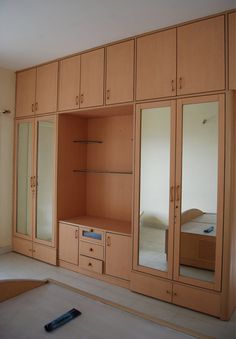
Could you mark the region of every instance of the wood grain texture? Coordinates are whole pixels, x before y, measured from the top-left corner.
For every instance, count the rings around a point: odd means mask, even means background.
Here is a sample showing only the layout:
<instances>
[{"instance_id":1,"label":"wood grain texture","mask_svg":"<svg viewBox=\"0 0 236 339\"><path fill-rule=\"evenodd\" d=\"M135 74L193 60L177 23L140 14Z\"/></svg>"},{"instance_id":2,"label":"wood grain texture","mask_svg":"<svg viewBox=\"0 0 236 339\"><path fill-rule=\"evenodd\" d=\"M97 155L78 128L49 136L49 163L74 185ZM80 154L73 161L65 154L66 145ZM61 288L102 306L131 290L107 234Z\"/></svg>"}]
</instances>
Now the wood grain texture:
<instances>
[{"instance_id":1,"label":"wood grain texture","mask_svg":"<svg viewBox=\"0 0 236 339\"><path fill-rule=\"evenodd\" d=\"M77 227L62 223L59 223L59 242L58 246L59 250L58 255L59 260L63 260L70 263L77 265L78 265L79 253L79 228Z\"/></svg>"},{"instance_id":2,"label":"wood grain texture","mask_svg":"<svg viewBox=\"0 0 236 339\"><path fill-rule=\"evenodd\" d=\"M109 275L128 280L130 280L131 266L131 239L129 236L125 236L116 234L108 233L107 231L106 236L106 250L105 269L105 273Z\"/></svg>"},{"instance_id":3,"label":"wood grain texture","mask_svg":"<svg viewBox=\"0 0 236 339\"><path fill-rule=\"evenodd\" d=\"M54 62L38 67L37 66L36 87L36 91L35 114L51 113L57 111L57 92L58 70L58 62Z\"/></svg>"},{"instance_id":4,"label":"wood grain texture","mask_svg":"<svg viewBox=\"0 0 236 339\"><path fill-rule=\"evenodd\" d=\"M32 257L32 241L27 240L19 237L13 237L12 243L13 249L14 252L20 253L24 255Z\"/></svg>"},{"instance_id":5,"label":"wood grain texture","mask_svg":"<svg viewBox=\"0 0 236 339\"><path fill-rule=\"evenodd\" d=\"M172 96L176 95L176 29L173 29L145 36L137 39L137 71L136 94L136 100L142 100Z\"/></svg>"},{"instance_id":6,"label":"wood grain texture","mask_svg":"<svg viewBox=\"0 0 236 339\"><path fill-rule=\"evenodd\" d=\"M93 51L81 55L81 86L80 103L80 107L82 108L86 107L99 106L103 105L104 83L104 48Z\"/></svg>"},{"instance_id":7,"label":"wood grain texture","mask_svg":"<svg viewBox=\"0 0 236 339\"><path fill-rule=\"evenodd\" d=\"M80 85L80 55L77 56L66 58L60 61L59 66L59 82L58 105L58 110L61 111L72 109L75 109L79 107Z\"/></svg>"},{"instance_id":8,"label":"wood grain texture","mask_svg":"<svg viewBox=\"0 0 236 339\"><path fill-rule=\"evenodd\" d=\"M17 73L16 84L16 117L30 116L34 115L35 92L36 80L36 68L32 68L32 69Z\"/></svg>"},{"instance_id":9,"label":"wood grain texture","mask_svg":"<svg viewBox=\"0 0 236 339\"><path fill-rule=\"evenodd\" d=\"M177 91L177 95L196 93L225 89L225 47L224 24L224 16L220 16L218 17L209 19L182 26L177 29Z\"/></svg>"},{"instance_id":10,"label":"wood grain texture","mask_svg":"<svg viewBox=\"0 0 236 339\"><path fill-rule=\"evenodd\" d=\"M229 47L229 89L236 90L236 12L229 14L229 41L228 39Z\"/></svg>"},{"instance_id":11,"label":"wood grain texture","mask_svg":"<svg viewBox=\"0 0 236 339\"><path fill-rule=\"evenodd\" d=\"M133 100L133 96L134 60L134 40L129 40L121 43L108 46L106 50L107 52L106 85L106 104L112 104L117 103L128 102Z\"/></svg>"},{"instance_id":12,"label":"wood grain texture","mask_svg":"<svg viewBox=\"0 0 236 339\"><path fill-rule=\"evenodd\" d=\"M48 246L47 246L34 242L33 245L33 258L37 259L44 262L54 265L58 264L57 263L57 253L56 248L55 248Z\"/></svg>"}]
</instances>

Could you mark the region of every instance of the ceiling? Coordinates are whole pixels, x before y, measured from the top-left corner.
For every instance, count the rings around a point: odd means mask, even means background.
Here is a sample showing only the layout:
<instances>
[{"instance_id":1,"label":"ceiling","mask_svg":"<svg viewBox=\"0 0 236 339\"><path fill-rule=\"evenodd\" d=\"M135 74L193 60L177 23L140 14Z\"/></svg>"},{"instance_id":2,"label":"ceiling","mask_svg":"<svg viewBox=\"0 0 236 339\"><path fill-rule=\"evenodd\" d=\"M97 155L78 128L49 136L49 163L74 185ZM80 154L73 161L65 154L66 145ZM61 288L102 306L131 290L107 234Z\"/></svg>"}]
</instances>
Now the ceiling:
<instances>
[{"instance_id":1,"label":"ceiling","mask_svg":"<svg viewBox=\"0 0 236 339\"><path fill-rule=\"evenodd\" d=\"M229 9L236 8L236 0L0 0L0 67L16 70L28 67L110 42L145 32L216 13Z\"/></svg>"}]
</instances>

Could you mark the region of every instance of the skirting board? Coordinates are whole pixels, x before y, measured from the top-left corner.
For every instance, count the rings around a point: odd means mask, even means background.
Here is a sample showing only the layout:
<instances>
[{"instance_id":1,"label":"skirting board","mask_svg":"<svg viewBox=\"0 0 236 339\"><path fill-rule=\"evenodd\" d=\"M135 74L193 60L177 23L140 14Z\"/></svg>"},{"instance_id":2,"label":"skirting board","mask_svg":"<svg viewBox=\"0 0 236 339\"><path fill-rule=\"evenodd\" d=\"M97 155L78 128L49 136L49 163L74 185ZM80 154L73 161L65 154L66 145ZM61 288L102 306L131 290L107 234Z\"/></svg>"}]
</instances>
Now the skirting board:
<instances>
[{"instance_id":1,"label":"skirting board","mask_svg":"<svg viewBox=\"0 0 236 339\"><path fill-rule=\"evenodd\" d=\"M3 246L5 247L0 247L0 255L8 253L12 251L12 247L10 246Z\"/></svg>"}]
</instances>

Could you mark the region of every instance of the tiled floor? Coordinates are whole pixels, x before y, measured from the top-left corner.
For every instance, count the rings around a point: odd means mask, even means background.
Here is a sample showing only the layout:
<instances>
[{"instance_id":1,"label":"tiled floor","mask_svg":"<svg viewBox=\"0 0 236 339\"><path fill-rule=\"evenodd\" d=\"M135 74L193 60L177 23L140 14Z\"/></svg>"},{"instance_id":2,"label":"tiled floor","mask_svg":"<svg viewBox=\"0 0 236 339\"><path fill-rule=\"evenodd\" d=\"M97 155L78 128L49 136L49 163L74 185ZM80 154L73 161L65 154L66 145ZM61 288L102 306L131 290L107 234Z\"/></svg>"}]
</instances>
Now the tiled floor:
<instances>
[{"instance_id":1,"label":"tiled floor","mask_svg":"<svg viewBox=\"0 0 236 339\"><path fill-rule=\"evenodd\" d=\"M41 279L50 278L91 293L133 309L140 311L149 315L169 322L201 333L204 335L222 339L236 339L236 311L229 322L225 322L212 317L157 300L140 295L123 288L119 287L76 273L57 267L52 266L15 253L9 253L0 256L0 279L27 278Z\"/></svg>"}]
</instances>

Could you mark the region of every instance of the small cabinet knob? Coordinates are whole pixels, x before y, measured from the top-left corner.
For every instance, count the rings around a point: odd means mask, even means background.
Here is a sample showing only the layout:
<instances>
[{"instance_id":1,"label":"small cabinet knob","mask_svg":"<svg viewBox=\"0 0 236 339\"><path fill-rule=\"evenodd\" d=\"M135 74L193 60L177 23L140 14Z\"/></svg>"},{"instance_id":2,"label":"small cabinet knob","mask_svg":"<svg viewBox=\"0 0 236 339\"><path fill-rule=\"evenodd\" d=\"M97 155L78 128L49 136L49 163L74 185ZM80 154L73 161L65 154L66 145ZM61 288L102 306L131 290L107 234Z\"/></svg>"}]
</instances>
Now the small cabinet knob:
<instances>
[{"instance_id":1,"label":"small cabinet knob","mask_svg":"<svg viewBox=\"0 0 236 339\"><path fill-rule=\"evenodd\" d=\"M92 267L92 263L90 262L89 261L88 266Z\"/></svg>"},{"instance_id":2,"label":"small cabinet knob","mask_svg":"<svg viewBox=\"0 0 236 339\"><path fill-rule=\"evenodd\" d=\"M90 248L89 251L92 252L93 252L93 248Z\"/></svg>"}]
</instances>

